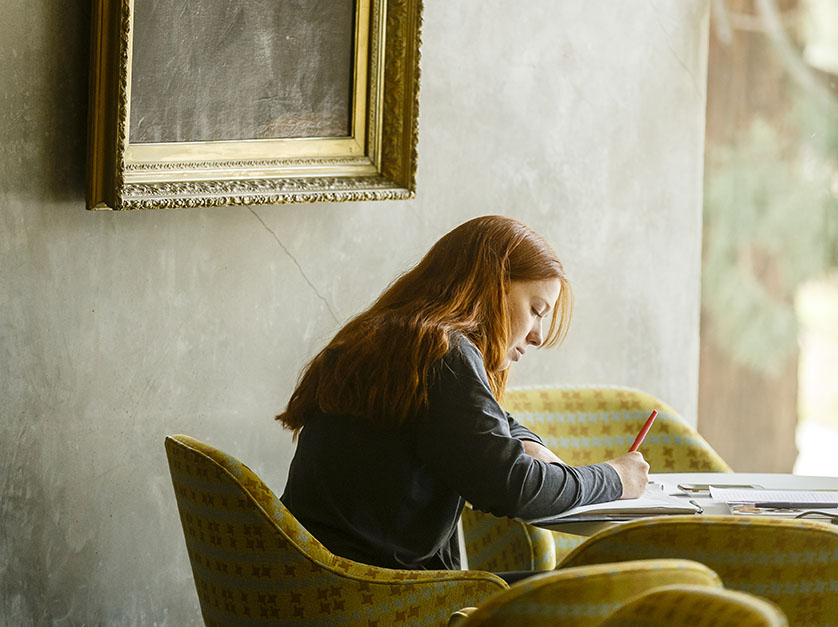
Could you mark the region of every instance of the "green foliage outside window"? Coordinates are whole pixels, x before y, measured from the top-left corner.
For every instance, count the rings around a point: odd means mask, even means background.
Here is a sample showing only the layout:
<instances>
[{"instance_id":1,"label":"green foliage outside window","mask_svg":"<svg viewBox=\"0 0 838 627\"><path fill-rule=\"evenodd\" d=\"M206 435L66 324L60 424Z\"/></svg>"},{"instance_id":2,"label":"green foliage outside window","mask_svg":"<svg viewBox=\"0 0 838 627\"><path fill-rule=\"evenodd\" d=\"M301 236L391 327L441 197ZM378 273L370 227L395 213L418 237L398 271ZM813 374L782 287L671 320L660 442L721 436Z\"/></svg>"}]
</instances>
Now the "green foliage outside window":
<instances>
[{"instance_id":1,"label":"green foliage outside window","mask_svg":"<svg viewBox=\"0 0 838 627\"><path fill-rule=\"evenodd\" d=\"M781 129L757 116L746 131L727 147L715 147L705 175L704 204L704 258L701 303L710 320L718 344L726 348L734 361L764 375L777 375L797 345L798 327L793 300L797 288L808 280L823 276L838 264L838 107L801 95Z\"/></svg>"}]
</instances>

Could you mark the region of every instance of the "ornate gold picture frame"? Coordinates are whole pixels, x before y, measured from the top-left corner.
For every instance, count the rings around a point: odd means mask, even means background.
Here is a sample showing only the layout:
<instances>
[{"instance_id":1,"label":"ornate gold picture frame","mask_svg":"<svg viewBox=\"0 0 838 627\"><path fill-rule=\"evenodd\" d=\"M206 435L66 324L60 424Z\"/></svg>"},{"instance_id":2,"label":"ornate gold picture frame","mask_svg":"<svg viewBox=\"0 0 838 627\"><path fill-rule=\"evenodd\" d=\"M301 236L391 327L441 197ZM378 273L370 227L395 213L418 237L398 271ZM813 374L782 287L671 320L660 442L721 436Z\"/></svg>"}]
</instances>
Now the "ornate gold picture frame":
<instances>
[{"instance_id":1,"label":"ornate gold picture frame","mask_svg":"<svg viewBox=\"0 0 838 627\"><path fill-rule=\"evenodd\" d=\"M299 0L271 3L253 0L230 3L196 3L184 0L93 0L87 191L87 209L118 210L410 198L415 194L421 0Z\"/></svg>"}]
</instances>

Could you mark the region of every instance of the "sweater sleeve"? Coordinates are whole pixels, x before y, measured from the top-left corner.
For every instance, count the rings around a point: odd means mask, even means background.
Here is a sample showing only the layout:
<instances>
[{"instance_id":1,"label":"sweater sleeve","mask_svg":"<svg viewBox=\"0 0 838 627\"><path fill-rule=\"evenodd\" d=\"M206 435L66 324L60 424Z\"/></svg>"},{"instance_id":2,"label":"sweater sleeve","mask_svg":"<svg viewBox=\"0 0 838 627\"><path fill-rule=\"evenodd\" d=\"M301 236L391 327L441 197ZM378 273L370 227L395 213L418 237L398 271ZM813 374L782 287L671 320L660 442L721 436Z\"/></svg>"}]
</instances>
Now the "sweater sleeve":
<instances>
[{"instance_id":1,"label":"sweater sleeve","mask_svg":"<svg viewBox=\"0 0 838 627\"><path fill-rule=\"evenodd\" d=\"M476 508L496 515L528 519L554 515L576 506L617 499L622 494L622 486L616 471L606 464L575 467L537 460L526 454L521 439L532 439L532 434L501 409L491 392L480 352L463 337L458 337L441 363L429 392L428 409L417 422L417 452L424 463Z\"/></svg>"}]
</instances>

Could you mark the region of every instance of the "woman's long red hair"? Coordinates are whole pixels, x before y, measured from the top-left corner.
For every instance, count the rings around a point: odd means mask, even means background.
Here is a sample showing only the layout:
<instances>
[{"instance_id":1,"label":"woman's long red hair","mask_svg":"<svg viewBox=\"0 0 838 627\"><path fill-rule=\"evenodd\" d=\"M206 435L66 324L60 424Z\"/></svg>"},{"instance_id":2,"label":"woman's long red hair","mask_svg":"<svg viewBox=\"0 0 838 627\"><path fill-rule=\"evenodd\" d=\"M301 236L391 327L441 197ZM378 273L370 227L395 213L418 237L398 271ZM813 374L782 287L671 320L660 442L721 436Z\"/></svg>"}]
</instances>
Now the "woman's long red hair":
<instances>
[{"instance_id":1,"label":"woman's long red hair","mask_svg":"<svg viewBox=\"0 0 838 627\"><path fill-rule=\"evenodd\" d=\"M506 299L509 282L558 278L562 286L543 345L553 345L567 334L572 306L572 294L559 258L542 237L517 220L501 216L484 216L467 221L444 236L434 245L418 265L391 284L371 307L346 324L326 347L306 366L284 412L276 417L288 428L297 432L317 409L329 414L361 416L380 424L400 424L427 405L427 391L433 376L433 368L448 351L451 332L461 332L481 351L493 394L501 400L508 372L503 368L510 324Z\"/></svg>"}]
</instances>

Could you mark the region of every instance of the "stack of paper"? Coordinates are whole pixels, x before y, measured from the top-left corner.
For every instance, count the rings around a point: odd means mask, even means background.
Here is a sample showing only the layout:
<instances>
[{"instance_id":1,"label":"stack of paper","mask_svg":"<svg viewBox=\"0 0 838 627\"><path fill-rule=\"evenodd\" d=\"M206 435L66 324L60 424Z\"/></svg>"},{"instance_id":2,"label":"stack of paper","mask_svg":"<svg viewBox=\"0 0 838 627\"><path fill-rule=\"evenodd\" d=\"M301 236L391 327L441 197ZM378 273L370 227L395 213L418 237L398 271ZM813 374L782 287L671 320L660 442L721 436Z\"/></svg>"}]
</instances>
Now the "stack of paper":
<instances>
[{"instance_id":1,"label":"stack of paper","mask_svg":"<svg viewBox=\"0 0 838 627\"><path fill-rule=\"evenodd\" d=\"M813 504L834 505L838 499L838 491L822 490L778 490L756 489L740 489L718 488L710 486L710 496L714 501L728 503L742 503L781 502L791 504Z\"/></svg>"},{"instance_id":2,"label":"stack of paper","mask_svg":"<svg viewBox=\"0 0 838 627\"><path fill-rule=\"evenodd\" d=\"M661 515L678 514L695 514L701 511L699 507L684 499L671 496L665 493L660 485L650 483L643 496L639 498L614 501L577 507L556 515L524 521L534 525L567 522L629 520L637 518Z\"/></svg>"},{"instance_id":3,"label":"stack of paper","mask_svg":"<svg viewBox=\"0 0 838 627\"><path fill-rule=\"evenodd\" d=\"M727 504L731 513L737 515L777 517L797 517L804 512L808 512L815 517L817 511L830 518L838 514L838 491L822 490L776 490L754 489L727 489L710 487L712 500Z\"/></svg>"}]
</instances>

